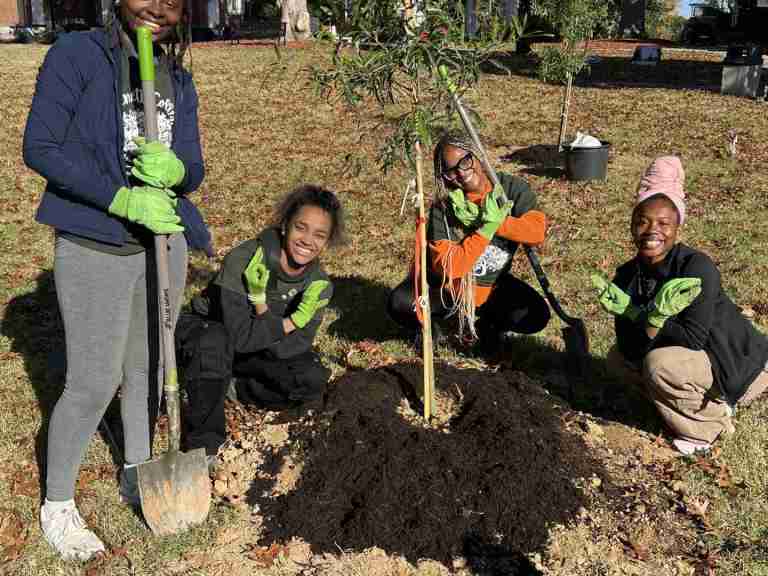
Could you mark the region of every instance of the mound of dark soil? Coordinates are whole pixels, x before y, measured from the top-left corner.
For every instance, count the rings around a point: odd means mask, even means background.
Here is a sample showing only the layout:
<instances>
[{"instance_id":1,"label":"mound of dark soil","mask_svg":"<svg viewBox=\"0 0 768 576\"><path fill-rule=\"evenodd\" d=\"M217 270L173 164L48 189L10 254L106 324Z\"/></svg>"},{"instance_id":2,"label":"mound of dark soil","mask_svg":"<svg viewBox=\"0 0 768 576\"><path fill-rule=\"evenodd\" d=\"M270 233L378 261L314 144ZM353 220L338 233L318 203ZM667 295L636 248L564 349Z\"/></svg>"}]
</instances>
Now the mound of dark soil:
<instances>
[{"instance_id":1,"label":"mound of dark soil","mask_svg":"<svg viewBox=\"0 0 768 576\"><path fill-rule=\"evenodd\" d=\"M293 492L260 503L265 517L265 539L273 541L301 537L316 551L361 550L376 546L414 561L425 558L449 562L459 556L483 565L495 564L494 573L521 573L525 553L540 549L546 541L548 525L567 522L585 502L577 480L594 475L604 476L597 462L592 460L580 437L564 429L557 401L519 372L493 373L436 366L438 382L438 426L426 427L409 402L416 403L415 392L421 385L420 365L400 365L344 376L332 389L325 415L311 425L294 425L290 435L304 447L304 465L301 479Z\"/></svg>"}]
</instances>

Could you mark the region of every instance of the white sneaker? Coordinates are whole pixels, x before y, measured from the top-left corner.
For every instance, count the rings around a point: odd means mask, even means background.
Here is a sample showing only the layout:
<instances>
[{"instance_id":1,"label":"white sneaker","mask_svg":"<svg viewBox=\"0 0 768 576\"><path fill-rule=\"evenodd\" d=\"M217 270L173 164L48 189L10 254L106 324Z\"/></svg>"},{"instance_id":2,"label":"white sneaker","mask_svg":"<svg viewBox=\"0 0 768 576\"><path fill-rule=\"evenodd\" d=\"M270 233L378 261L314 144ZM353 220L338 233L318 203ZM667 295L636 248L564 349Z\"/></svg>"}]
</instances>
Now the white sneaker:
<instances>
[{"instance_id":1,"label":"white sneaker","mask_svg":"<svg viewBox=\"0 0 768 576\"><path fill-rule=\"evenodd\" d=\"M679 452L684 455L692 455L698 452L705 452L711 449L712 445L701 441L694 441L678 437L672 440L672 443Z\"/></svg>"},{"instance_id":2,"label":"white sneaker","mask_svg":"<svg viewBox=\"0 0 768 576\"><path fill-rule=\"evenodd\" d=\"M63 559L85 561L90 559L94 554L105 551L105 547L101 541L92 531L88 530L75 505L74 500L62 502L51 502L46 500L40 511L40 520L43 533L48 542Z\"/></svg>"}]
</instances>

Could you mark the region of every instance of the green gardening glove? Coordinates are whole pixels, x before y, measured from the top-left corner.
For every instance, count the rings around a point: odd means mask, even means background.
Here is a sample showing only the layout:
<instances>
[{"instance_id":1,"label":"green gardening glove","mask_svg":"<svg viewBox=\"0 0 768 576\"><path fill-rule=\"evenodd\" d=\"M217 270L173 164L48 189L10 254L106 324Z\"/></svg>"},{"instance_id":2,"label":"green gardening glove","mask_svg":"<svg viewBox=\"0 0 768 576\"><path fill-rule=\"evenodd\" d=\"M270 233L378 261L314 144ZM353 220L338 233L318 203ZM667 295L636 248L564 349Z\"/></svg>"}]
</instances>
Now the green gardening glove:
<instances>
[{"instance_id":1,"label":"green gardening glove","mask_svg":"<svg viewBox=\"0 0 768 576\"><path fill-rule=\"evenodd\" d=\"M652 308L648 312L647 318L648 324L657 328L662 328L667 319L680 313L692 303L701 292L701 278L687 277L689 278L677 278L667 281L660 289L654 299Z\"/></svg>"},{"instance_id":2,"label":"green gardening glove","mask_svg":"<svg viewBox=\"0 0 768 576\"><path fill-rule=\"evenodd\" d=\"M142 225L156 234L170 234L184 231L184 227L180 225L180 219L175 210L177 200L168 196L165 191L148 186L138 186L130 188L121 187L117 192L108 209L109 213L136 223Z\"/></svg>"},{"instance_id":3,"label":"green gardening glove","mask_svg":"<svg viewBox=\"0 0 768 576\"><path fill-rule=\"evenodd\" d=\"M631 303L631 297L613 283L609 282L601 274L592 274L590 277L593 285L598 291L598 300L604 310L616 316L623 316L634 322L640 317L641 310Z\"/></svg>"},{"instance_id":4,"label":"green gardening glove","mask_svg":"<svg viewBox=\"0 0 768 576\"><path fill-rule=\"evenodd\" d=\"M270 273L263 260L263 250L260 246L255 252L244 272L244 276L250 302L254 304L266 304L266 291Z\"/></svg>"},{"instance_id":5,"label":"green gardening glove","mask_svg":"<svg viewBox=\"0 0 768 576\"><path fill-rule=\"evenodd\" d=\"M478 231L486 239L491 240L499 227L508 215L513 206L513 202L507 199L501 185L497 185L491 193L487 194L484 200L481 215L482 224Z\"/></svg>"},{"instance_id":6,"label":"green gardening glove","mask_svg":"<svg viewBox=\"0 0 768 576\"><path fill-rule=\"evenodd\" d=\"M296 327L300 329L307 325L319 309L325 306L329 303L328 299L320 299L321 294L330 283L324 280L318 280L311 283L304 293L296 311L289 317Z\"/></svg>"},{"instance_id":7,"label":"green gardening glove","mask_svg":"<svg viewBox=\"0 0 768 576\"><path fill-rule=\"evenodd\" d=\"M179 184L183 181L185 174L184 164L166 144L158 141L148 142L142 137L138 137L133 140L138 147L131 172L133 176L145 183L158 188L170 188Z\"/></svg>"},{"instance_id":8,"label":"green gardening glove","mask_svg":"<svg viewBox=\"0 0 768 576\"><path fill-rule=\"evenodd\" d=\"M452 190L448 195L455 216L464 226L471 226L477 219L480 213L480 207L476 204L467 200L462 189L458 188Z\"/></svg>"}]
</instances>

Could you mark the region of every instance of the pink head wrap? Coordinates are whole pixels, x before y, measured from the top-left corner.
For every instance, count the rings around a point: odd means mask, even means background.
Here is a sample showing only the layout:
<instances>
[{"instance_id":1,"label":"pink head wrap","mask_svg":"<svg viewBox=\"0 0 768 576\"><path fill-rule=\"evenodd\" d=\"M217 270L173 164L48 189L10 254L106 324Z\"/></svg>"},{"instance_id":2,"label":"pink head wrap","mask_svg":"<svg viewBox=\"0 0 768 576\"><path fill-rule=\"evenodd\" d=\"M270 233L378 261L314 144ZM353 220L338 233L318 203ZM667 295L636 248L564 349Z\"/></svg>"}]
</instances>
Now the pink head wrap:
<instances>
[{"instance_id":1,"label":"pink head wrap","mask_svg":"<svg viewBox=\"0 0 768 576\"><path fill-rule=\"evenodd\" d=\"M654 160L646 170L642 177L638 188L636 206L653 195L661 194L669 198L674 204L679 214L679 222L682 226L685 219L685 193L683 188L685 173L680 160L677 156L663 156Z\"/></svg>"}]
</instances>

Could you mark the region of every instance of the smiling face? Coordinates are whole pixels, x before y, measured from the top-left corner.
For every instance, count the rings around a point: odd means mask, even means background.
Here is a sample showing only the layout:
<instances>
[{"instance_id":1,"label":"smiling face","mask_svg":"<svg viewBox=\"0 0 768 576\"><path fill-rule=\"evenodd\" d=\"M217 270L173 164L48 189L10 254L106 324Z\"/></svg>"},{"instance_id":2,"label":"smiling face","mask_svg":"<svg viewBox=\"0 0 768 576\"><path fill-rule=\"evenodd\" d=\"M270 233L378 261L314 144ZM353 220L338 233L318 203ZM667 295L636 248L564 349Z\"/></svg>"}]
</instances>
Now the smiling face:
<instances>
[{"instance_id":1,"label":"smiling face","mask_svg":"<svg viewBox=\"0 0 768 576\"><path fill-rule=\"evenodd\" d=\"M490 183L483 170L480 161L470 152L461 148L450 145L446 145L442 152L443 172L446 185L450 188L461 188L465 194L487 192L490 188Z\"/></svg>"},{"instance_id":2,"label":"smiling face","mask_svg":"<svg viewBox=\"0 0 768 576\"><path fill-rule=\"evenodd\" d=\"M654 265L662 262L668 253L675 245L679 228L679 215L673 203L664 196L649 199L639 205L633 212L631 226L631 232L634 243L638 250L638 257L648 265Z\"/></svg>"},{"instance_id":3,"label":"smiling face","mask_svg":"<svg viewBox=\"0 0 768 576\"><path fill-rule=\"evenodd\" d=\"M184 0L121 0L120 7L121 18L127 30L135 34L136 29L141 26L146 26L151 30L154 43L166 40L173 35L175 27L182 21Z\"/></svg>"},{"instance_id":4,"label":"smiling face","mask_svg":"<svg viewBox=\"0 0 768 576\"><path fill-rule=\"evenodd\" d=\"M283 266L286 272L294 272L302 269L320 255L327 245L332 233L333 224L331 215L322 208L312 205L305 205L300 208L289 222L284 233Z\"/></svg>"}]
</instances>

